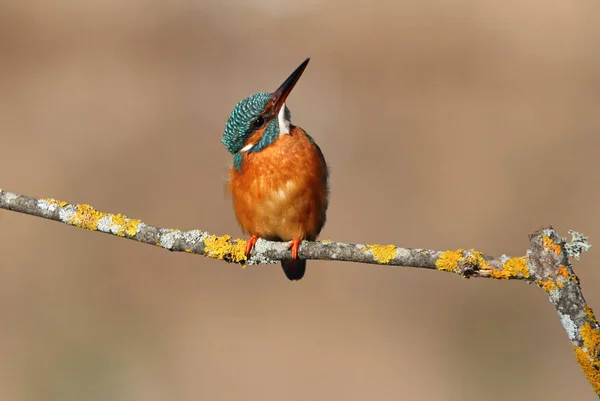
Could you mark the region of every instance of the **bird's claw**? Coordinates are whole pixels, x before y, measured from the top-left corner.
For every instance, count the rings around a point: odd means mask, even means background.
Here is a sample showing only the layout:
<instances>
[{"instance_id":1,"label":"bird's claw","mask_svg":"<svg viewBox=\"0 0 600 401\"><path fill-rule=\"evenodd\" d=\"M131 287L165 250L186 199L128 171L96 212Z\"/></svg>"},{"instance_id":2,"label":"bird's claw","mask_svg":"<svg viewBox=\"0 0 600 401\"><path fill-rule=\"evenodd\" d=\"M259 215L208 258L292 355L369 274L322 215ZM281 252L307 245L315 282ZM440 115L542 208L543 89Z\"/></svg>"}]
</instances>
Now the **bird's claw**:
<instances>
[{"instance_id":1,"label":"bird's claw","mask_svg":"<svg viewBox=\"0 0 600 401\"><path fill-rule=\"evenodd\" d=\"M254 235L246 242L245 253L246 258L248 258L253 249L254 245L255 245L259 237L256 235Z\"/></svg>"},{"instance_id":2,"label":"bird's claw","mask_svg":"<svg viewBox=\"0 0 600 401\"><path fill-rule=\"evenodd\" d=\"M302 242L302 240L298 238L293 239L295 240L290 241L289 245L291 249L292 259L298 259L298 255L300 243Z\"/></svg>"}]
</instances>

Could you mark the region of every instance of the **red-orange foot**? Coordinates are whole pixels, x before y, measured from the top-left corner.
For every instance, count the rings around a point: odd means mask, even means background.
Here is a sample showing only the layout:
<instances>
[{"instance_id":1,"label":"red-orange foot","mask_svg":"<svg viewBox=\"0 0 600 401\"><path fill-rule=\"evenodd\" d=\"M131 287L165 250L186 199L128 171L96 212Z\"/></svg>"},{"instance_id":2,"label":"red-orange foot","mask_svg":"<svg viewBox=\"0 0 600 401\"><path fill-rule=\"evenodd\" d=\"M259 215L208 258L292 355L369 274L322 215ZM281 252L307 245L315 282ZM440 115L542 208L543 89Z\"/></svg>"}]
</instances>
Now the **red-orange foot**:
<instances>
[{"instance_id":1,"label":"red-orange foot","mask_svg":"<svg viewBox=\"0 0 600 401\"><path fill-rule=\"evenodd\" d=\"M292 259L298 259L298 253L300 244L302 241L301 239L297 238L296 238L290 242L290 246L292 255Z\"/></svg>"},{"instance_id":2,"label":"red-orange foot","mask_svg":"<svg viewBox=\"0 0 600 401\"><path fill-rule=\"evenodd\" d=\"M248 257L249 257L250 254L259 237L257 235L253 235L247 242L246 244L245 251L245 256Z\"/></svg>"}]
</instances>

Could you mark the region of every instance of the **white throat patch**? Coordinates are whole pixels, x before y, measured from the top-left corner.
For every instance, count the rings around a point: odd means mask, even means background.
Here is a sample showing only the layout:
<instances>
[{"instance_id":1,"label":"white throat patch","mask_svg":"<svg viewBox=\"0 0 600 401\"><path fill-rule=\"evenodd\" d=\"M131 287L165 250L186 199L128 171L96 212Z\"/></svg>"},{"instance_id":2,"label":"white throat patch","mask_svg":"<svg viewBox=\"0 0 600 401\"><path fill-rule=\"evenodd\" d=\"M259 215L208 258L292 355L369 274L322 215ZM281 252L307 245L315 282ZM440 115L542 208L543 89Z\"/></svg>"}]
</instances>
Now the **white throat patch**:
<instances>
[{"instance_id":1,"label":"white throat patch","mask_svg":"<svg viewBox=\"0 0 600 401\"><path fill-rule=\"evenodd\" d=\"M278 123L280 131L279 136L283 135L288 134L290 133L291 115L290 111L285 104L281 107L281 108L278 114Z\"/></svg>"},{"instance_id":2,"label":"white throat patch","mask_svg":"<svg viewBox=\"0 0 600 401\"><path fill-rule=\"evenodd\" d=\"M240 151L240 153L243 153L248 151L256 144L251 143L243 147Z\"/></svg>"}]
</instances>

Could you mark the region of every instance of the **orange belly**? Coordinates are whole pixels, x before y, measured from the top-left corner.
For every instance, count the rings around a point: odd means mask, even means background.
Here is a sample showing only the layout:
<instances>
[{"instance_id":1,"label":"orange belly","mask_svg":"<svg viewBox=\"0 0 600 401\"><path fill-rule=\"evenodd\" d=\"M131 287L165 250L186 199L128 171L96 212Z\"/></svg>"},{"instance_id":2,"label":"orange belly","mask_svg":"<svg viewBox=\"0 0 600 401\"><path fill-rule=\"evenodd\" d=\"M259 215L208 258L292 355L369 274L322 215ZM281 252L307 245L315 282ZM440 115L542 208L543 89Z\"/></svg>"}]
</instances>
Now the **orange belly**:
<instances>
[{"instance_id":1,"label":"orange belly","mask_svg":"<svg viewBox=\"0 0 600 401\"><path fill-rule=\"evenodd\" d=\"M296 238L314 241L324 225L327 206L327 168L321 151L307 136L303 130L297 127L291 127L290 134L280 136L276 141L261 151L244 153L241 172L231 169L230 176L229 189L232 195L235 214L238 221L245 233L266 239L288 241Z\"/></svg>"}]
</instances>

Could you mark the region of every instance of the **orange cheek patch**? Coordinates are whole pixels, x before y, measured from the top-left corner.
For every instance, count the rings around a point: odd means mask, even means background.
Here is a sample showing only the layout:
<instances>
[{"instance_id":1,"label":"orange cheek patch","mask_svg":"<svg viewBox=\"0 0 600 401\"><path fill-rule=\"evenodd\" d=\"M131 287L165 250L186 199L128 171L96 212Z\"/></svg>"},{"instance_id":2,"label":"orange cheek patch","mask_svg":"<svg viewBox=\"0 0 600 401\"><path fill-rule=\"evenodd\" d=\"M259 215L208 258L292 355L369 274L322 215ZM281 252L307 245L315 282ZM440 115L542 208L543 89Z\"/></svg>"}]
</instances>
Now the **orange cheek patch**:
<instances>
[{"instance_id":1,"label":"orange cheek patch","mask_svg":"<svg viewBox=\"0 0 600 401\"><path fill-rule=\"evenodd\" d=\"M244 147L250 144L257 144L262 138L264 132L264 128L261 129L254 132L248 137L244 143Z\"/></svg>"}]
</instances>

